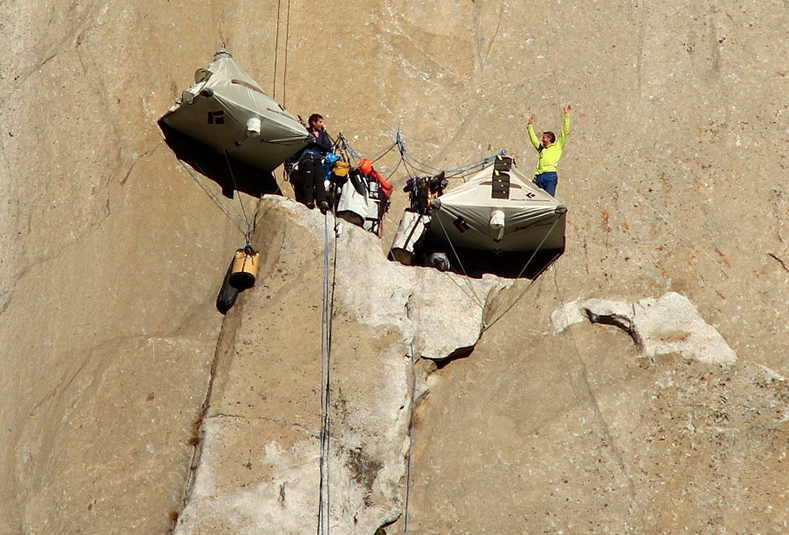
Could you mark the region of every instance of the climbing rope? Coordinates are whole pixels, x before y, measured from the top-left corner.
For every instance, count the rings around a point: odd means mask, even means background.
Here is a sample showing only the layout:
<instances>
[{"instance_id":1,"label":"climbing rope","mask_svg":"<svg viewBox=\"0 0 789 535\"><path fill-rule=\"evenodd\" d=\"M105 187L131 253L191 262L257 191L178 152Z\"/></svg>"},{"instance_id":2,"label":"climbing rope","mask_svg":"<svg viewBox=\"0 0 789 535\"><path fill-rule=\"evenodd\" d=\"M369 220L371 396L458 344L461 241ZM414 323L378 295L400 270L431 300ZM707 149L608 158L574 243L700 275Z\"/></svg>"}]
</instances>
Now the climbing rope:
<instances>
[{"instance_id":1,"label":"climbing rope","mask_svg":"<svg viewBox=\"0 0 789 535\"><path fill-rule=\"evenodd\" d=\"M242 214L247 227L244 233L247 244L254 229L254 221L250 220L246 212L243 201L240 195L237 195L241 209ZM228 152L223 148L222 152L224 156L228 170L233 186L235 192L239 192L238 186ZM217 134L218 141L220 147L225 147L222 135L221 128L214 128ZM209 113L221 111L218 107L212 110L213 101L209 98ZM252 92L248 88L247 92Z\"/></svg>"},{"instance_id":2,"label":"climbing rope","mask_svg":"<svg viewBox=\"0 0 789 535\"><path fill-rule=\"evenodd\" d=\"M530 282L528 286L523 291L499 316L484 325L481 332L483 333L491 327L507 314L526 294L539 279L553 264L561 255L563 253L559 252L540 270Z\"/></svg>"},{"instance_id":3,"label":"climbing rope","mask_svg":"<svg viewBox=\"0 0 789 535\"><path fill-rule=\"evenodd\" d=\"M537 248L533 252L531 256L521 270L516 278L519 279L523 274L542 247L549 235L551 234L561 218L554 219L554 221L549 230L545 234L543 238Z\"/></svg>"},{"instance_id":4,"label":"climbing rope","mask_svg":"<svg viewBox=\"0 0 789 535\"><path fill-rule=\"evenodd\" d=\"M182 167L193 179L206 194L211 201L224 213L233 224L242 234L246 235L246 229L237 221L235 216L242 215L237 212L235 214L231 214L230 210L222 204L214 193L203 183L186 163L179 158L178 161ZM205 175L205 174L198 164L198 171Z\"/></svg>"},{"instance_id":5,"label":"climbing rope","mask_svg":"<svg viewBox=\"0 0 789 535\"><path fill-rule=\"evenodd\" d=\"M380 150L372 157L368 158L373 164L382 158L396 146L396 142L394 142ZM343 144L348 150L351 155L354 159L358 160L362 159L360 155L356 152L342 133L340 134Z\"/></svg>"},{"instance_id":6,"label":"climbing rope","mask_svg":"<svg viewBox=\"0 0 789 535\"><path fill-rule=\"evenodd\" d=\"M338 143L341 141L345 151L357 161L361 159L359 155L352 147L341 132L339 135ZM374 164L382 158L397 146L397 141L382 149L372 157L369 159L371 164ZM390 170L385 178L388 182L398 169L403 161L404 160L400 156L393 166L392 170Z\"/></svg>"},{"instance_id":7,"label":"climbing rope","mask_svg":"<svg viewBox=\"0 0 789 535\"><path fill-rule=\"evenodd\" d=\"M596 397L588 376L586 361L583 357L581 349L572 329L568 329L567 335L571 342L572 348L578 364L579 373L572 373L568 374L575 387L577 382L580 387L575 389L587 398L588 404L595 416L595 420L599 426L600 432L608 444L614 445L612 452L614 459L622 470L628 470L625 462L616 445L616 439ZM554 272L554 283L557 297L563 312L566 312L566 303L558 281L558 278ZM632 497L635 493L633 482L629 480L628 484L630 492L624 495ZM631 497L630 502L632 505L634 501Z\"/></svg>"},{"instance_id":8,"label":"climbing rope","mask_svg":"<svg viewBox=\"0 0 789 535\"><path fill-rule=\"evenodd\" d=\"M399 155L398 159L393 165L393 169L387 173L387 180L394 174L399 167L403 165L410 179L420 175L435 175L443 172L448 179L459 178L464 179L469 173L483 168L494 160L497 156L488 156L469 164L451 169L442 169L429 165L410 155L406 148L399 130L398 130L392 143L381 149L369 159L373 164L381 159L394 149L398 149ZM356 161L362 159L341 131L336 144L348 153Z\"/></svg>"},{"instance_id":9,"label":"climbing rope","mask_svg":"<svg viewBox=\"0 0 789 535\"><path fill-rule=\"evenodd\" d=\"M276 101L277 89L277 75L279 55L279 37L281 22L281 8L282 0L278 0L277 7L277 15L275 29L274 52L274 60L272 86L272 98Z\"/></svg>"},{"instance_id":10,"label":"climbing rope","mask_svg":"<svg viewBox=\"0 0 789 535\"><path fill-rule=\"evenodd\" d=\"M409 441L407 454L406 477L406 487L404 504L403 523L403 533L407 535L408 531L409 510L411 486L412 466L412 455L414 442L415 424L416 384L416 359L412 339L409 345L409 355L411 376L410 395L410 415L408 433L408 437ZM406 315L410 320L410 308L408 302L406 302Z\"/></svg>"},{"instance_id":11,"label":"climbing rope","mask_svg":"<svg viewBox=\"0 0 789 535\"><path fill-rule=\"evenodd\" d=\"M287 9L286 27L285 36L285 50L284 54L283 77L283 107L287 106L286 105L287 73L288 64L289 46L290 25L291 7L291 0L288 0Z\"/></svg>"},{"instance_id":12,"label":"climbing rope","mask_svg":"<svg viewBox=\"0 0 789 535\"><path fill-rule=\"evenodd\" d=\"M278 0L274 48L274 64L273 71L272 96L276 101L277 89L277 77L280 51L279 53L279 47L281 23L282 0ZM289 44L289 36L291 1L287 1L287 12L285 26L285 39L283 63L282 84L282 106L286 107L286 93L287 83L286 85Z\"/></svg>"},{"instance_id":13,"label":"climbing rope","mask_svg":"<svg viewBox=\"0 0 789 535\"><path fill-rule=\"evenodd\" d=\"M328 214L324 214L324 238L322 306L321 331L321 387L320 430L319 435L320 443L319 466L320 477L319 500L317 535L330 535L330 473L331 443L331 343L333 308L337 253L336 231L335 237L333 265L330 270L328 227Z\"/></svg>"},{"instance_id":14,"label":"climbing rope","mask_svg":"<svg viewBox=\"0 0 789 535\"><path fill-rule=\"evenodd\" d=\"M247 215L242 198L238 194L239 203L241 210L242 214L247 225L247 231L245 236L249 237L254 229L253 223ZM239 189L232 169L232 165L230 161L229 156L226 150L223 151L230 175L233 183L234 191L239 192Z\"/></svg>"},{"instance_id":15,"label":"climbing rope","mask_svg":"<svg viewBox=\"0 0 789 535\"><path fill-rule=\"evenodd\" d=\"M408 176L412 178L420 174L434 175L443 172L447 178L458 178L465 179L465 176L471 172L483 168L495 159L496 156L489 156L468 164L451 169L442 169L429 165L410 155L406 148L399 131L396 136L396 143L400 151L401 157L411 169ZM503 150L498 154L503 154Z\"/></svg>"},{"instance_id":16,"label":"climbing rope","mask_svg":"<svg viewBox=\"0 0 789 535\"><path fill-rule=\"evenodd\" d=\"M468 275L458 253L449 237L447 232L440 218L431 218L438 220L447 242L449 245L465 277L466 283L473 297L473 299L480 308L484 310L484 305L475 291ZM453 282L455 282L453 278Z\"/></svg>"}]
</instances>

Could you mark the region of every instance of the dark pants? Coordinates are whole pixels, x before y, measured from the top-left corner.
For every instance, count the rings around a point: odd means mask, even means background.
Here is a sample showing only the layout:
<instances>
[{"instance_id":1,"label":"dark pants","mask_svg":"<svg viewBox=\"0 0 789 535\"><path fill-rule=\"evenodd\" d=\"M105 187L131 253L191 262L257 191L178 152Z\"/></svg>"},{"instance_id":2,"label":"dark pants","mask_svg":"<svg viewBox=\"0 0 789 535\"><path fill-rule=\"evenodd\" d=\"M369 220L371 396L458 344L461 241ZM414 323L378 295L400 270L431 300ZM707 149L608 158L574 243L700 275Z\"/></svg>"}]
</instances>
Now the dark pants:
<instances>
[{"instance_id":1,"label":"dark pants","mask_svg":"<svg viewBox=\"0 0 789 535\"><path fill-rule=\"evenodd\" d=\"M325 178L323 166L321 159L306 154L299 163L299 171L303 176L303 181L301 184L301 190L300 201L306 205L313 206L326 200L326 196L324 182Z\"/></svg>"},{"instance_id":2,"label":"dark pants","mask_svg":"<svg viewBox=\"0 0 789 535\"><path fill-rule=\"evenodd\" d=\"M555 193L558 180L557 172L545 172L535 176L535 182L537 186L541 188L551 195L551 196L555 196Z\"/></svg>"}]
</instances>

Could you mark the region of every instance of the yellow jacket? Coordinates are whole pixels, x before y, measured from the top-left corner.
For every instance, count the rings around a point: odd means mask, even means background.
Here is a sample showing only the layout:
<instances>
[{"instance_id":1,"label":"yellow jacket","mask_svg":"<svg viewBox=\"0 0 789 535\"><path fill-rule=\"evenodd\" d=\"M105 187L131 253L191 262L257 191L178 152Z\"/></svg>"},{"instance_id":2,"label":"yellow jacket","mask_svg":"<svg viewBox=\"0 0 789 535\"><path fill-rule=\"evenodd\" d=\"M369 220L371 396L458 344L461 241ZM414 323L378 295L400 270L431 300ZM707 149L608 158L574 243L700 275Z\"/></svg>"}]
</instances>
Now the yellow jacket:
<instances>
[{"instance_id":1,"label":"yellow jacket","mask_svg":"<svg viewBox=\"0 0 789 535\"><path fill-rule=\"evenodd\" d=\"M543 148L540 141L534 131L532 125L527 125L527 131L531 142L539 154L535 175L541 174L545 172L556 172L557 166L562 154L562 151L569 131L570 117L569 113L565 113L563 119L563 124L561 132L555 142Z\"/></svg>"}]
</instances>

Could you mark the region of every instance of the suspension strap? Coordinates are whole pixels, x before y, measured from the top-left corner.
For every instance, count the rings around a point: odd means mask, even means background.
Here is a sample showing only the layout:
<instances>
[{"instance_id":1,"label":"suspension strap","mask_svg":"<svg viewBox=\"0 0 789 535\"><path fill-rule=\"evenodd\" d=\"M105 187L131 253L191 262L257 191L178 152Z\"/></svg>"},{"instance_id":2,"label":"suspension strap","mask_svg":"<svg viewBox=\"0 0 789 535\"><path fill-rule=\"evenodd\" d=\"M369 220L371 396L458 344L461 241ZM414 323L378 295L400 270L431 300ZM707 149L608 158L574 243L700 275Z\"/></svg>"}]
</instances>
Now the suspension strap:
<instances>
[{"instance_id":1,"label":"suspension strap","mask_svg":"<svg viewBox=\"0 0 789 535\"><path fill-rule=\"evenodd\" d=\"M431 220L439 219L438 220L446 239L449 244L456 259L463 272L468 287L473 297L473 299L480 308L484 310L484 305L479 297L474 290L474 289L470 282L469 277L456 250L454 245L450 239L441 219L433 217ZM453 278L453 282L455 282Z\"/></svg>"},{"instance_id":2,"label":"suspension strap","mask_svg":"<svg viewBox=\"0 0 789 535\"><path fill-rule=\"evenodd\" d=\"M501 314L492 321L483 325L482 332L483 333L491 327L509 312L525 295L537 281L560 256L563 254L559 251L530 282L528 286L523 291Z\"/></svg>"},{"instance_id":3,"label":"suspension strap","mask_svg":"<svg viewBox=\"0 0 789 535\"><path fill-rule=\"evenodd\" d=\"M225 158L226 163L233 185L234 191L239 193L239 190L227 150L223 149L222 152ZM250 235L253 229L253 224L247 215L241 196L238 194L239 203L241 208L241 212L246 223L247 227L245 235ZM221 128L215 128L220 147L224 147L224 143L221 131ZM215 106L210 106L211 102L209 98L209 110ZM215 111L219 111L219 108L212 110Z\"/></svg>"},{"instance_id":4,"label":"suspension strap","mask_svg":"<svg viewBox=\"0 0 789 535\"><path fill-rule=\"evenodd\" d=\"M224 206L203 182L200 181L190 167L185 162L180 159L177 160L183 168L206 194L211 201L222 211L239 231L242 235L247 235L247 231L238 222L229 209ZM202 170L198 164L198 171L204 174ZM237 212L235 215L239 215Z\"/></svg>"},{"instance_id":5,"label":"suspension strap","mask_svg":"<svg viewBox=\"0 0 789 535\"><path fill-rule=\"evenodd\" d=\"M287 0L287 12L285 26L285 36L282 81L282 106L286 107L286 87L289 42L290 12L291 14L291 0ZM281 21L282 0L278 0L277 9L277 15L275 37L275 43L274 58L272 96L276 100L277 91L276 89L279 58L279 45Z\"/></svg>"},{"instance_id":6,"label":"suspension strap","mask_svg":"<svg viewBox=\"0 0 789 535\"><path fill-rule=\"evenodd\" d=\"M548 231L544 236L537 248L532 254L524 266L521 270L516 278L520 278L521 276L532 262L536 255L540 250L545 242L556 226L560 218L555 219L551 227Z\"/></svg>"}]
</instances>

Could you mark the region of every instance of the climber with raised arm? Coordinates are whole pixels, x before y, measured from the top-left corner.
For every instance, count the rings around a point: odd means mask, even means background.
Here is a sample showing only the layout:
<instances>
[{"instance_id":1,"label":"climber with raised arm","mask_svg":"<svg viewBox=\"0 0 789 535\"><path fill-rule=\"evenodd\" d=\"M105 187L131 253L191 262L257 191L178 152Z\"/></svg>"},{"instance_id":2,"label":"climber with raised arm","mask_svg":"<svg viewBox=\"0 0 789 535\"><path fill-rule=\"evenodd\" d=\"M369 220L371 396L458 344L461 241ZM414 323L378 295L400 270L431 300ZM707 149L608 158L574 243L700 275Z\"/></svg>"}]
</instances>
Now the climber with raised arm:
<instances>
[{"instance_id":1,"label":"climber with raised arm","mask_svg":"<svg viewBox=\"0 0 789 535\"><path fill-rule=\"evenodd\" d=\"M550 131L543 132L539 140L533 129L533 116L529 116L527 123L527 130L530 141L539 154L535 172L534 183L554 197L558 181L557 168L569 130L571 105L563 107L563 125L558 140L554 133Z\"/></svg>"}]
</instances>

